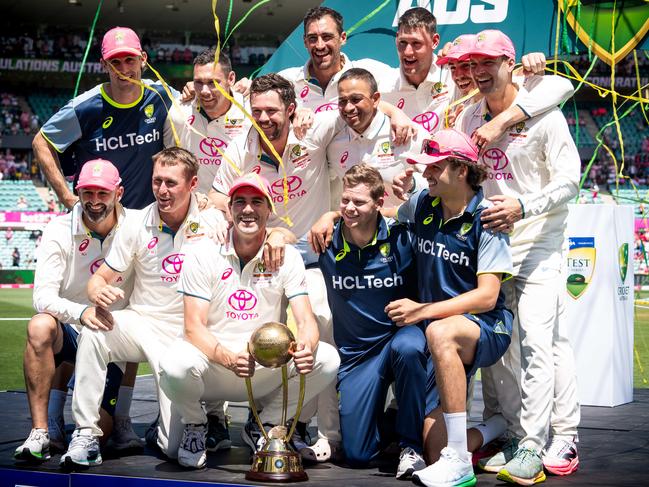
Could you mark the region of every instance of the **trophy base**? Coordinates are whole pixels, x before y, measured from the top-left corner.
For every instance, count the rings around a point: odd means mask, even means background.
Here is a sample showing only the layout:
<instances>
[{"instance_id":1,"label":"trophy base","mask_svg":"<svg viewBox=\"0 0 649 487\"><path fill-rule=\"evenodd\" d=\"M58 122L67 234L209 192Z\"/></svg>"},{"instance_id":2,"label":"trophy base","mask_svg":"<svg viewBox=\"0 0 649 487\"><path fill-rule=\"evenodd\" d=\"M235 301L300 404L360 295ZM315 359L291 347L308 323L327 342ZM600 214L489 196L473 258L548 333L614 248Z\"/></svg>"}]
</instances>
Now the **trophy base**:
<instances>
[{"instance_id":1,"label":"trophy base","mask_svg":"<svg viewBox=\"0 0 649 487\"><path fill-rule=\"evenodd\" d=\"M260 451L254 455L251 470L245 474L246 480L283 483L307 481L308 477L302 466L301 458L298 452L286 451Z\"/></svg>"}]
</instances>

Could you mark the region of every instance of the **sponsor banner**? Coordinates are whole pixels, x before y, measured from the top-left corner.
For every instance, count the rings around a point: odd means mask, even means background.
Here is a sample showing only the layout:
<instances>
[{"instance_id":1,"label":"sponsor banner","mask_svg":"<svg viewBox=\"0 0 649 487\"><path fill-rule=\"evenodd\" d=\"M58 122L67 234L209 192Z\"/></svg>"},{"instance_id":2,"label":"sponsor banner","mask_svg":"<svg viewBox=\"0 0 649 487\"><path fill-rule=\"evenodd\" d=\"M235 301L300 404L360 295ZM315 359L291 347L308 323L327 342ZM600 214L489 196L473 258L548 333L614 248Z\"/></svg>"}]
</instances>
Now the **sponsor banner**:
<instances>
[{"instance_id":1,"label":"sponsor banner","mask_svg":"<svg viewBox=\"0 0 649 487\"><path fill-rule=\"evenodd\" d=\"M25 71L38 72L61 73L78 73L81 68L81 61L72 61L49 59L24 59L0 58L0 71ZM100 63L96 62L88 62L85 66L85 73L103 73L104 71Z\"/></svg>"},{"instance_id":2,"label":"sponsor banner","mask_svg":"<svg viewBox=\"0 0 649 487\"><path fill-rule=\"evenodd\" d=\"M634 237L634 222L633 205L569 205L569 215L567 229L567 247L565 280L567 297L565 318L561 324L570 340L575 353L580 403L584 405L601 406L614 406L630 402L633 394L633 337L634 323L633 294L634 270L629 261L632 256Z\"/></svg>"},{"instance_id":3,"label":"sponsor banner","mask_svg":"<svg viewBox=\"0 0 649 487\"><path fill-rule=\"evenodd\" d=\"M63 213L47 212L37 212L26 211L22 212L0 212L0 224L5 223L21 223L25 224L30 223L47 224L50 220Z\"/></svg>"}]
</instances>

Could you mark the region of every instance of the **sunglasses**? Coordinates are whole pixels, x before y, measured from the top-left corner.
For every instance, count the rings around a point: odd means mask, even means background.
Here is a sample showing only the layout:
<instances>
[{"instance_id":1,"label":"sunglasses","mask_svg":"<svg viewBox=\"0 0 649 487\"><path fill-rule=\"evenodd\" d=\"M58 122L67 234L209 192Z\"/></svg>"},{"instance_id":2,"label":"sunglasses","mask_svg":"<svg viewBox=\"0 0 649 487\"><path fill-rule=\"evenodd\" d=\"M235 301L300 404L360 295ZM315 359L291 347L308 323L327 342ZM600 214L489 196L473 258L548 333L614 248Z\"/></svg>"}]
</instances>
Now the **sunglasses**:
<instances>
[{"instance_id":1,"label":"sunglasses","mask_svg":"<svg viewBox=\"0 0 649 487\"><path fill-rule=\"evenodd\" d=\"M439 143L431 139L425 139L422 144L421 153L431 156L453 157L460 160L470 162L474 162L465 155L457 151L450 149L442 148Z\"/></svg>"}]
</instances>

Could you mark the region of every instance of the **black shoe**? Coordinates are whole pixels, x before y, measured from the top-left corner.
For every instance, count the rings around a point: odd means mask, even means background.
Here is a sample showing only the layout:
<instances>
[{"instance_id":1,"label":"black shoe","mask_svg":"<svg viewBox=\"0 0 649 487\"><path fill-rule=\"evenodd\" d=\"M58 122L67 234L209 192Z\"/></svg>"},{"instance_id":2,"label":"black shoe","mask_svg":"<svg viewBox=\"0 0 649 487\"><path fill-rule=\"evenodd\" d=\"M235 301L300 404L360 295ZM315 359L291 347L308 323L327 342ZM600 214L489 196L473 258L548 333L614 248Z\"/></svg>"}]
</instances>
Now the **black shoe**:
<instances>
[{"instance_id":1,"label":"black shoe","mask_svg":"<svg viewBox=\"0 0 649 487\"><path fill-rule=\"evenodd\" d=\"M230 449L232 445L227 418L224 425L218 416L208 415L208 428L206 442L206 447L208 451L213 452L220 450L225 450Z\"/></svg>"},{"instance_id":2,"label":"black shoe","mask_svg":"<svg viewBox=\"0 0 649 487\"><path fill-rule=\"evenodd\" d=\"M160 416L159 412L158 415L154 421L149 425L145 433L145 439L146 445L153 449L160 449L157 442L158 438L158 427Z\"/></svg>"}]
</instances>

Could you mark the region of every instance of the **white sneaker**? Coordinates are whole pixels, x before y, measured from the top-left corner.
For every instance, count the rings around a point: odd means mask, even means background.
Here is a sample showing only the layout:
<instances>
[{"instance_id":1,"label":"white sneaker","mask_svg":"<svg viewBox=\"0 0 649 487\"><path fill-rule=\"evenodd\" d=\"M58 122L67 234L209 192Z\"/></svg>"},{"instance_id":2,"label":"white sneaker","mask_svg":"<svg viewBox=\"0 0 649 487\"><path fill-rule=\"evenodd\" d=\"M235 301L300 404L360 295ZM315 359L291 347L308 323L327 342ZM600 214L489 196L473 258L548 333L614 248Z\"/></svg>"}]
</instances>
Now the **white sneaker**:
<instances>
[{"instance_id":1,"label":"white sneaker","mask_svg":"<svg viewBox=\"0 0 649 487\"><path fill-rule=\"evenodd\" d=\"M116 450L125 450L130 449L143 448L144 443L133 430L131 418L129 417L115 417L114 419L113 430L110 438L112 447Z\"/></svg>"},{"instance_id":2,"label":"white sneaker","mask_svg":"<svg viewBox=\"0 0 649 487\"><path fill-rule=\"evenodd\" d=\"M94 436L85 434L81 434L79 430L75 430L67 451L60 459L60 466L67 470L73 470L80 467L85 468L96 465L100 465L102 461L98 439Z\"/></svg>"},{"instance_id":3,"label":"white sneaker","mask_svg":"<svg viewBox=\"0 0 649 487\"><path fill-rule=\"evenodd\" d=\"M441 452L439 460L433 464L413 474L413 481L418 484L428 487L472 487L478 482L474 474L471 459L471 454L467 452L467 460L460 459L456 451L446 446Z\"/></svg>"},{"instance_id":4,"label":"white sneaker","mask_svg":"<svg viewBox=\"0 0 649 487\"><path fill-rule=\"evenodd\" d=\"M178 452L178 462L181 466L198 469L205 467L206 463L206 446L207 424L186 424L184 430L182 440Z\"/></svg>"},{"instance_id":5,"label":"white sneaker","mask_svg":"<svg viewBox=\"0 0 649 487\"><path fill-rule=\"evenodd\" d=\"M43 429L32 429L28 437L23 444L16 449L14 453L14 458L17 460L34 461L45 461L50 459L50 439L47 431Z\"/></svg>"},{"instance_id":6,"label":"white sneaker","mask_svg":"<svg viewBox=\"0 0 649 487\"><path fill-rule=\"evenodd\" d=\"M411 477L413 473L426 467L426 464L422 456L410 447L406 447L401 452L399 459L399 463L396 476L397 479L407 479Z\"/></svg>"}]
</instances>

